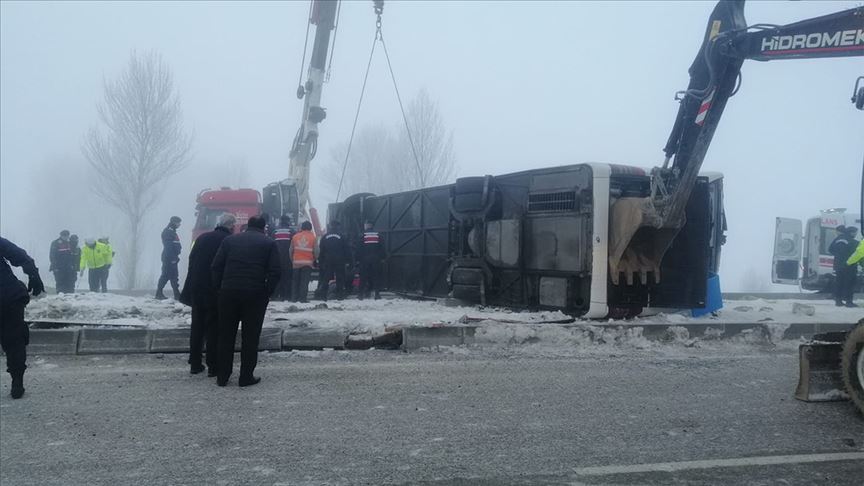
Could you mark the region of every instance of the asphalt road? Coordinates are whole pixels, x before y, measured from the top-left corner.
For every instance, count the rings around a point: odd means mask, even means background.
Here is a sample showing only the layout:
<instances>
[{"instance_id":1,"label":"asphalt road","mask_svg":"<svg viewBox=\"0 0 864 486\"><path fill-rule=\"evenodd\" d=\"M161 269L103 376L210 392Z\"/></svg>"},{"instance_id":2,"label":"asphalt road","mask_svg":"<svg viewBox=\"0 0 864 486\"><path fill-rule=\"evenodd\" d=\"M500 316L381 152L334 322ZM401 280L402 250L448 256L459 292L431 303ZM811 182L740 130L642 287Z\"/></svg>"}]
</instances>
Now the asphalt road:
<instances>
[{"instance_id":1,"label":"asphalt road","mask_svg":"<svg viewBox=\"0 0 864 486\"><path fill-rule=\"evenodd\" d=\"M718 353L693 356L542 357L365 352L283 353L261 354L260 385L242 389L236 386L236 374L227 388L217 388L212 379L188 374L184 355L31 357L25 399L13 400L8 396L9 379L5 372L0 379L0 475L1 485L144 484L651 484L861 485L864 480L864 419L847 403L806 404L792 399L798 362L791 352L756 351L728 356Z\"/></svg>"}]
</instances>

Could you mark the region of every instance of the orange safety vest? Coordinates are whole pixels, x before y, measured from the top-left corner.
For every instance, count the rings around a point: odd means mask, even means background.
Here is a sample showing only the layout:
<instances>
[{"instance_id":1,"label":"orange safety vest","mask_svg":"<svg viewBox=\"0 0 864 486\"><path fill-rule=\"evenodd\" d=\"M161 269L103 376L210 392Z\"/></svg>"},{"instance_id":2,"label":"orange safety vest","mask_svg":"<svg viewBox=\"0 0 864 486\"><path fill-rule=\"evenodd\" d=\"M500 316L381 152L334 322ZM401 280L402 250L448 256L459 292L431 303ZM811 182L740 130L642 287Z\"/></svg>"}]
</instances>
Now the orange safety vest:
<instances>
[{"instance_id":1,"label":"orange safety vest","mask_svg":"<svg viewBox=\"0 0 864 486\"><path fill-rule=\"evenodd\" d=\"M292 264L293 268L312 267L314 262L314 250L316 242L316 237L311 231L305 230L294 235L291 241L291 246L293 253Z\"/></svg>"}]
</instances>

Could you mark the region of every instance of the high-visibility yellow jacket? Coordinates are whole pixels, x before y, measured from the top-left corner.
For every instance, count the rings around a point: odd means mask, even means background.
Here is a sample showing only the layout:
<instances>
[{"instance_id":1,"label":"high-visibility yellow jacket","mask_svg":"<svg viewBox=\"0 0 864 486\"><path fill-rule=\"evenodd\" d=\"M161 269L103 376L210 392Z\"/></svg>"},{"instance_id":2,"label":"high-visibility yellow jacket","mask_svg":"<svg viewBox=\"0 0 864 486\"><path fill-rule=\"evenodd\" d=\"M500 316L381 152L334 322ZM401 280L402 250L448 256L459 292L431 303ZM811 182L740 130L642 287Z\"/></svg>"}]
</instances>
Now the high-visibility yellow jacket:
<instances>
[{"instance_id":1,"label":"high-visibility yellow jacket","mask_svg":"<svg viewBox=\"0 0 864 486\"><path fill-rule=\"evenodd\" d=\"M863 264L862 259L864 259L864 239L858 245L854 253L849 257L847 261L847 265L854 265L860 262Z\"/></svg>"},{"instance_id":2,"label":"high-visibility yellow jacket","mask_svg":"<svg viewBox=\"0 0 864 486\"><path fill-rule=\"evenodd\" d=\"M107 265L113 264L113 259L114 253L113 249L111 245L107 243L101 243L101 242L97 244L97 249L103 251L104 255L104 260Z\"/></svg>"},{"instance_id":3,"label":"high-visibility yellow jacket","mask_svg":"<svg viewBox=\"0 0 864 486\"><path fill-rule=\"evenodd\" d=\"M86 245L81 249L81 258L80 269L83 270L86 268L97 269L103 267L108 263L106 260L106 252L104 248L106 245L97 241L93 247Z\"/></svg>"}]
</instances>

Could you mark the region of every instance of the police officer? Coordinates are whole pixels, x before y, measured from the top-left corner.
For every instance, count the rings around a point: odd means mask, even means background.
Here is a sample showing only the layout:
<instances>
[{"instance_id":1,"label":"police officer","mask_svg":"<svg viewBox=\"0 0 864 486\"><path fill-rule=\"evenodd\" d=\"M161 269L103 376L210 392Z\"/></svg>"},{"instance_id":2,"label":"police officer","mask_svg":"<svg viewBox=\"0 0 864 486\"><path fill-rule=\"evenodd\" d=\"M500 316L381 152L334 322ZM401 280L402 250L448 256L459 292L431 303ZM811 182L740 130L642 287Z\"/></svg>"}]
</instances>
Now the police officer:
<instances>
[{"instance_id":1,"label":"police officer","mask_svg":"<svg viewBox=\"0 0 864 486\"><path fill-rule=\"evenodd\" d=\"M218 293L218 319L217 386L226 386L233 369L234 347L238 325L242 320L241 366L238 386L244 387L257 384L261 379L253 375L257 363L258 343L269 298L279 281L280 275L279 249L275 241L265 234L266 222L259 215L249 219L246 232L226 237L222 242L212 264L213 284Z\"/></svg>"},{"instance_id":2,"label":"police officer","mask_svg":"<svg viewBox=\"0 0 864 486\"><path fill-rule=\"evenodd\" d=\"M341 300L345 287L346 265L350 260L350 251L345 239L339 234L340 224L334 221L328 227L328 231L321 240L318 259L320 272L316 296L322 300L327 301L330 280L335 277L335 284L336 298Z\"/></svg>"},{"instance_id":3,"label":"police officer","mask_svg":"<svg viewBox=\"0 0 864 486\"><path fill-rule=\"evenodd\" d=\"M857 307L853 300L854 287L856 283L857 271L857 265L848 265L847 262L854 252L858 243L853 236L858 229L854 227L846 227L842 225L836 228L838 235L833 241L829 247L829 252L834 258L833 267L835 274L835 306Z\"/></svg>"},{"instance_id":4,"label":"police officer","mask_svg":"<svg viewBox=\"0 0 864 486\"><path fill-rule=\"evenodd\" d=\"M161 257L162 261L162 271L157 286L155 298L161 300L168 298L163 293L163 289L166 283L170 282L175 300L179 298L179 273L178 269L179 257L182 247L177 231L181 223L181 218L177 216L172 216L167 226L163 230L161 234L163 249Z\"/></svg>"},{"instance_id":5,"label":"police officer","mask_svg":"<svg viewBox=\"0 0 864 486\"><path fill-rule=\"evenodd\" d=\"M85 240L85 245L81 252L80 265L80 275L83 275L85 269L88 269L88 279L89 287L91 292L99 292L103 273L106 269L105 267L107 263L106 256L103 244L90 237Z\"/></svg>"},{"instance_id":6,"label":"police officer","mask_svg":"<svg viewBox=\"0 0 864 486\"><path fill-rule=\"evenodd\" d=\"M69 230L62 230L58 238L51 243L49 254L49 271L54 274L55 281L55 285L57 293L69 293L74 291L74 284L70 287L70 281L74 282L75 277L74 274L70 275L70 260L72 257L71 253L70 234Z\"/></svg>"},{"instance_id":7,"label":"police officer","mask_svg":"<svg viewBox=\"0 0 864 486\"><path fill-rule=\"evenodd\" d=\"M4 238L0 237L0 346L6 355L7 369L12 379L10 394L14 400L20 398L24 395L23 377L26 367L26 347L29 342L29 330L24 320L24 310L29 301L29 293L36 297L44 291L44 287L33 259L22 249ZM15 277L9 265L21 267L29 279L26 286Z\"/></svg>"},{"instance_id":8,"label":"police officer","mask_svg":"<svg viewBox=\"0 0 864 486\"><path fill-rule=\"evenodd\" d=\"M211 267L216 254L223 240L232 234L237 220L233 214L226 213L221 216L218 224L213 231L204 233L196 239L189 256L189 266L180 301L192 307L192 317L190 337L190 350L189 361L191 375L200 373L205 370L202 361L202 351L205 339L207 343L206 363L209 377L217 377L217 345L218 327L217 294L212 282L212 272Z\"/></svg>"},{"instance_id":9,"label":"police officer","mask_svg":"<svg viewBox=\"0 0 864 486\"><path fill-rule=\"evenodd\" d=\"M292 295L294 302L307 302L309 281L313 267L318 256L318 246L316 243L316 237L312 230L312 224L308 221L304 221L301 225L301 231L292 237L291 242L290 255L292 263Z\"/></svg>"},{"instance_id":10,"label":"police officer","mask_svg":"<svg viewBox=\"0 0 864 486\"><path fill-rule=\"evenodd\" d=\"M70 277L68 283L68 293L74 293L77 285L78 271L79 273L81 262L81 256L82 252L79 246L79 238L77 234L72 234L69 239L70 245L70 259L68 263L68 270L70 273Z\"/></svg>"},{"instance_id":11,"label":"police officer","mask_svg":"<svg viewBox=\"0 0 864 486\"><path fill-rule=\"evenodd\" d=\"M295 232L290 215L282 215L280 219L278 227L272 234L279 248L280 256L281 275L279 283L273 297L277 300L284 301L291 301L292 273L292 264L290 250L291 240Z\"/></svg>"},{"instance_id":12,"label":"police officer","mask_svg":"<svg viewBox=\"0 0 864 486\"><path fill-rule=\"evenodd\" d=\"M384 244L383 238L378 232L374 231L372 222L368 221L364 225L364 232L362 236L362 240L358 245L358 255L360 262L360 287L359 294L361 299L368 297L370 292L374 290L374 299L380 299L379 287L380 283L379 278L380 266L385 257Z\"/></svg>"},{"instance_id":13,"label":"police officer","mask_svg":"<svg viewBox=\"0 0 864 486\"><path fill-rule=\"evenodd\" d=\"M97 240L102 245L100 249L103 253L103 260L106 262L100 275L100 289L102 293L107 292L107 282L115 253L109 241L109 237L103 236Z\"/></svg>"}]
</instances>

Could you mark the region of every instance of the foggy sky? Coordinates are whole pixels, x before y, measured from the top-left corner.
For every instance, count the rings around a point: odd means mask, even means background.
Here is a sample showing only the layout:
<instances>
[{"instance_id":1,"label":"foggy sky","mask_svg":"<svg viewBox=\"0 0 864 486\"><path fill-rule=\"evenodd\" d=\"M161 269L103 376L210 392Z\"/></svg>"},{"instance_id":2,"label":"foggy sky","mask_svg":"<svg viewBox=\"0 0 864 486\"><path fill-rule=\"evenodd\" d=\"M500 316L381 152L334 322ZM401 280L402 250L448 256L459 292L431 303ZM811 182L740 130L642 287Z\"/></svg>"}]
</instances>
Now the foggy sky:
<instances>
[{"instance_id":1,"label":"foggy sky","mask_svg":"<svg viewBox=\"0 0 864 486\"><path fill-rule=\"evenodd\" d=\"M216 179L243 176L245 185L260 189L269 182L287 177L289 148L300 121L302 103L295 96L309 3L245 2L62 3L2 2L0 6L0 232L32 253L46 272L48 244L65 227L84 237L105 234L121 240L124 228L116 213L92 195L79 145L86 130L97 121L95 105L101 99L103 78L112 79L125 67L131 49L160 51L174 73L187 127L194 136L194 164L165 187L164 197L145 226L147 260L142 273L158 276L159 232L173 213L184 217L182 236L187 256L196 192L205 187L233 183ZM458 176L496 174L562 164L595 161L650 167L662 163L662 151L678 109L672 95L688 85L687 69L697 52L713 2L439 2L404 2L386 1L382 26L404 99L424 88L438 101L443 118L454 134ZM703 168L724 173L729 231L720 274L725 290L735 290L750 267L768 281L775 216L807 218L828 207L857 208L864 141L864 116L848 102L856 76L864 75L862 58L744 63L741 92L730 100ZM334 147L347 141L375 25L371 0L343 2L330 83L325 85L322 103L329 113L321 128L319 156L312 164L311 198L322 210L334 197L320 170ZM752 2L746 7L747 23L785 23L855 6L861 2ZM382 56L375 59L360 125L399 122L398 109Z\"/></svg>"}]
</instances>

